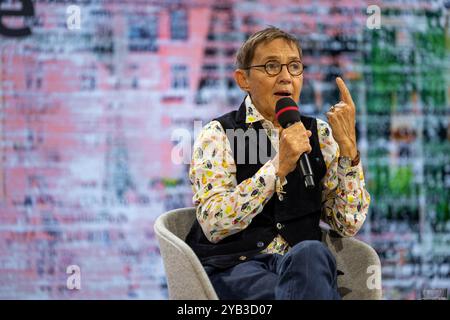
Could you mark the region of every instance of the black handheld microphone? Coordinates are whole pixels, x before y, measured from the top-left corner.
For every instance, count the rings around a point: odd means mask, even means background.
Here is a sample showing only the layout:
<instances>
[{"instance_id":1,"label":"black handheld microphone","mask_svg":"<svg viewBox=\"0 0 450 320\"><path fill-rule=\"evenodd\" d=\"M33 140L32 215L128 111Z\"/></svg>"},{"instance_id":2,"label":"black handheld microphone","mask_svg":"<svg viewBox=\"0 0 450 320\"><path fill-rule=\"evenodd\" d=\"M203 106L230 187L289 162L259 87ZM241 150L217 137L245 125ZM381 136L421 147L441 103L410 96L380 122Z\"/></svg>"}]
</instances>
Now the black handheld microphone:
<instances>
[{"instance_id":1,"label":"black handheld microphone","mask_svg":"<svg viewBox=\"0 0 450 320\"><path fill-rule=\"evenodd\" d=\"M281 99L277 101L276 106L276 117L279 123L283 128L287 128L292 125L296 123L301 121L299 110L297 105L293 99L287 97ZM314 188L315 186L313 173L311 167L308 156L308 154L304 153L300 157L297 165L302 175L303 175L306 188Z\"/></svg>"}]
</instances>

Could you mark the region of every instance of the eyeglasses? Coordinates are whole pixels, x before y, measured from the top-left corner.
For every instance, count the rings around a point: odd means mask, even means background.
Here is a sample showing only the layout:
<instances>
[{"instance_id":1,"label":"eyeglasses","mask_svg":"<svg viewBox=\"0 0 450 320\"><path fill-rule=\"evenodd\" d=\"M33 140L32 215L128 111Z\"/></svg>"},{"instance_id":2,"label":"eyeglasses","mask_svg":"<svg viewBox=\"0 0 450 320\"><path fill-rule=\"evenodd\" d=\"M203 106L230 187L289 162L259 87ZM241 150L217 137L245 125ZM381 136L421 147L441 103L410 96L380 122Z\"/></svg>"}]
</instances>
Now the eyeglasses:
<instances>
[{"instance_id":1,"label":"eyeglasses","mask_svg":"<svg viewBox=\"0 0 450 320\"><path fill-rule=\"evenodd\" d=\"M282 67L286 65L287 67L288 72L293 76L298 76L302 74L304 70L305 66L299 61L293 61L287 64L281 64L280 62L271 60L267 62L263 65L257 65L251 66L242 69L247 70L254 67L264 67L267 74L272 76L276 76L277 75L281 72L282 68Z\"/></svg>"}]
</instances>

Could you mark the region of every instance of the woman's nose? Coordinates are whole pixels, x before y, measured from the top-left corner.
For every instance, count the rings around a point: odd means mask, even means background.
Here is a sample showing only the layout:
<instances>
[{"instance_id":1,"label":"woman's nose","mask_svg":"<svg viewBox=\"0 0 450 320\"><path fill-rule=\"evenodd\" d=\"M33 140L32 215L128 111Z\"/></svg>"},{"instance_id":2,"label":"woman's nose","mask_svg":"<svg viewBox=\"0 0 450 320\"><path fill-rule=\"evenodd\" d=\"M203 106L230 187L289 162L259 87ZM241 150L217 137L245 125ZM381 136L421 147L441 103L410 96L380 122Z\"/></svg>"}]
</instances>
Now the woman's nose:
<instances>
[{"instance_id":1,"label":"woman's nose","mask_svg":"<svg viewBox=\"0 0 450 320\"><path fill-rule=\"evenodd\" d=\"M283 65L282 64L280 73L278 76L280 82L287 83L291 83L292 81L292 79L290 73L289 73L287 65Z\"/></svg>"}]
</instances>

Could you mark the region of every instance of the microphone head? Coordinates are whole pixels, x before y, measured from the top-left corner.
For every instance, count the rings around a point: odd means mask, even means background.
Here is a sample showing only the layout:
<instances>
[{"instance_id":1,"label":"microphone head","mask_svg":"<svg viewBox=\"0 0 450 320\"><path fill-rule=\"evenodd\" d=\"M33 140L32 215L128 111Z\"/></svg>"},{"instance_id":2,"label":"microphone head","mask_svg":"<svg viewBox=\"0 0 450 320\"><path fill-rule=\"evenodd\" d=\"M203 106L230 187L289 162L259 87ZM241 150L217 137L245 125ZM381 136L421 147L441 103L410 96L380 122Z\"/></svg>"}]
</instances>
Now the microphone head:
<instances>
[{"instance_id":1,"label":"microphone head","mask_svg":"<svg viewBox=\"0 0 450 320\"><path fill-rule=\"evenodd\" d=\"M282 98L277 101L275 111L277 120L282 127L285 128L293 123L301 121L300 115L297 104L293 99L286 97L287 98Z\"/></svg>"}]
</instances>

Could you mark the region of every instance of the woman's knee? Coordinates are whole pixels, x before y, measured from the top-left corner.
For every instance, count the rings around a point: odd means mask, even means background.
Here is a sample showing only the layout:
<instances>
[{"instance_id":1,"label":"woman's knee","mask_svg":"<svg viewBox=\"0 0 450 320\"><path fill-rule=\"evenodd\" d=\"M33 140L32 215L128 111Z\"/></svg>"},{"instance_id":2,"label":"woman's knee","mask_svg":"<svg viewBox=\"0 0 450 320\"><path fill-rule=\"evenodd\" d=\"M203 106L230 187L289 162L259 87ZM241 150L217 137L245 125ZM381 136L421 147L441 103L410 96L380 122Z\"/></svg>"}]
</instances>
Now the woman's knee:
<instances>
[{"instance_id":1,"label":"woman's knee","mask_svg":"<svg viewBox=\"0 0 450 320\"><path fill-rule=\"evenodd\" d=\"M293 256L294 259L299 259L304 260L305 258L307 262L313 262L319 260L331 260L334 264L335 262L334 256L331 253L327 247L323 242L315 240L306 240L299 243L292 247L289 253Z\"/></svg>"}]
</instances>

